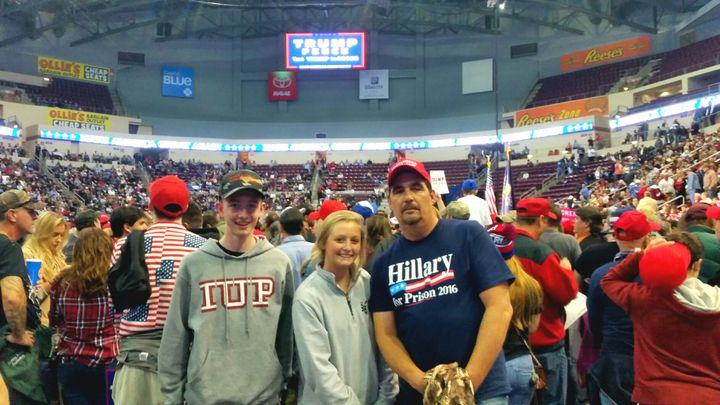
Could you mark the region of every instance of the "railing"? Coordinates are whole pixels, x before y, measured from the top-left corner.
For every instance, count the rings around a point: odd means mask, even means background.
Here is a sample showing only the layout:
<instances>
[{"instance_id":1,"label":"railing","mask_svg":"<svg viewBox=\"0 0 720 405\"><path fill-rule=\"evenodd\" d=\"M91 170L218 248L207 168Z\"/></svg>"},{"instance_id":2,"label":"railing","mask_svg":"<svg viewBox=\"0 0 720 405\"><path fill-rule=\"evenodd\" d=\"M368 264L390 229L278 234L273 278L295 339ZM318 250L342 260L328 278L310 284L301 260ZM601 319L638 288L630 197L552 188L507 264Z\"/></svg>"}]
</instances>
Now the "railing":
<instances>
[{"instance_id":1,"label":"railing","mask_svg":"<svg viewBox=\"0 0 720 405\"><path fill-rule=\"evenodd\" d=\"M86 205L85 199L75 192L64 182L57 177L47 166L46 162L41 163L38 161L42 170L44 174L63 190L65 194L71 198L77 199L75 200L81 203L82 207ZM34 159L37 161L37 158Z\"/></svg>"},{"instance_id":2,"label":"railing","mask_svg":"<svg viewBox=\"0 0 720 405\"><path fill-rule=\"evenodd\" d=\"M149 187L151 180L149 173L147 171L141 161L137 161L135 167L138 175L143 182L145 188Z\"/></svg>"},{"instance_id":3,"label":"railing","mask_svg":"<svg viewBox=\"0 0 720 405\"><path fill-rule=\"evenodd\" d=\"M662 202L662 203L657 206L659 212L665 205L681 198L682 202L681 205L684 205L685 203L685 196L683 195L679 195L670 200Z\"/></svg>"}]
</instances>

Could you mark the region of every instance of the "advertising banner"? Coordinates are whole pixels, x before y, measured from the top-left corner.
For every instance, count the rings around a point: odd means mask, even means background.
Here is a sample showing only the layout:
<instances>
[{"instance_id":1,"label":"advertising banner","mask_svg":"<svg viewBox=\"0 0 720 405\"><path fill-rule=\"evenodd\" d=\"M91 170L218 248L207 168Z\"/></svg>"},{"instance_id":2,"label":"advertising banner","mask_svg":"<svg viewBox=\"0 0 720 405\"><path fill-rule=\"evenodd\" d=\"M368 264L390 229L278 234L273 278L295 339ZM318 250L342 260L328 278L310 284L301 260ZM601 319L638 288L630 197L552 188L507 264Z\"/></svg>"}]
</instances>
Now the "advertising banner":
<instances>
[{"instance_id":1,"label":"advertising banner","mask_svg":"<svg viewBox=\"0 0 720 405\"><path fill-rule=\"evenodd\" d=\"M293 101L297 99L297 85L295 72L282 71L268 72L268 99L271 101Z\"/></svg>"},{"instance_id":2,"label":"advertising banner","mask_svg":"<svg viewBox=\"0 0 720 405\"><path fill-rule=\"evenodd\" d=\"M193 98L194 94L194 73L193 68L167 66L163 66L162 71L162 96L166 97L189 98Z\"/></svg>"},{"instance_id":3,"label":"advertising banner","mask_svg":"<svg viewBox=\"0 0 720 405\"><path fill-rule=\"evenodd\" d=\"M59 59L41 56L38 55L37 62L38 73L58 77L69 78L84 81L106 84L110 82L111 69L104 67L97 66Z\"/></svg>"},{"instance_id":4,"label":"advertising banner","mask_svg":"<svg viewBox=\"0 0 720 405\"><path fill-rule=\"evenodd\" d=\"M389 70L364 70L359 72L359 99L389 99Z\"/></svg>"},{"instance_id":5,"label":"advertising banner","mask_svg":"<svg viewBox=\"0 0 720 405\"><path fill-rule=\"evenodd\" d=\"M111 116L103 114L90 112L78 111L56 108L48 108L48 124L54 127L63 128L70 130L78 130L83 129L97 131L107 131L111 130Z\"/></svg>"},{"instance_id":6,"label":"advertising banner","mask_svg":"<svg viewBox=\"0 0 720 405\"><path fill-rule=\"evenodd\" d=\"M649 36L645 35L621 41L611 43L566 54L561 56L560 66L562 71L576 70L603 64L615 62L651 53L651 41Z\"/></svg>"},{"instance_id":7,"label":"advertising banner","mask_svg":"<svg viewBox=\"0 0 720 405\"><path fill-rule=\"evenodd\" d=\"M286 33L285 43L286 49L286 70L307 69L364 69L366 65L366 48L364 32L339 32L337 33Z\"/></svg>"},{"instance_id":8,"label":"advertising banner","mask_svg":"<svg viewBox=\"0 0 720 405\"><path fill-rule=\"evenodd\" d=\"M586 116L605 116L609 114L608 100L608 96L600 96L591 98L576 100L533 108L517 111L515 114L515 127L526 126L576 118Z\"/></svg>"}]
</instances>

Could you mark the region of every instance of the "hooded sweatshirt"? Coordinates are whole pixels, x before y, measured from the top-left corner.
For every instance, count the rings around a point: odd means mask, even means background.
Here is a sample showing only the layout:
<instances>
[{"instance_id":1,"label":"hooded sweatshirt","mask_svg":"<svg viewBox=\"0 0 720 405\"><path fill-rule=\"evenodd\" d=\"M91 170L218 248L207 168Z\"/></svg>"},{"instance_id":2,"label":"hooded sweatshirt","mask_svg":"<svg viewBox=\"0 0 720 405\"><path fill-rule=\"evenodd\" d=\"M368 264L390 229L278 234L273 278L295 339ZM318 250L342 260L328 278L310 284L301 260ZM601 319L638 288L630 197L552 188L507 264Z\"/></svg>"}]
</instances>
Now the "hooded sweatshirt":
<instances>
[{"instance_id":1,"label":"hooded sweatshirt","mask_svg":"<svg viewBox=\"0 0 720 405\"><path fill-rule=\"evenodd\" d=\"M179 270L159 353L159 374L162 390L166 397L166 404L276 404L285 379L290 376L293 349L291 315L294 290L293 277L289 258L264 239L256 237L256 244L252 249L237 257L225 253L215 240L209 240L197 251L185 257Z\"/></svg>"},{"instance_id":2,"label":"hooded sweatshirt","mask_svg":"<svg viewBox=\"0 0 720 405\"><path fill-rule=\"evenodd\" d=\"M601 281L601 286L608 297L627 312L633 322L634 342L635 385L632 394L633 402L653 404L686 404L691 397L694 404L715 404L720 396L720 327L720 288L707 286L697 279L688 279L672 292L658 291L634 281L639 272L639 263L642 253L637 253L629 256L609 272Z\"/></svg>"},{"instance_id":3,"label":"hooded sweatshirt","mask_svg":"<svg viewBox=\"0 0 720 405\"><path fill-rule=\"evenodd\" d=\"M301 376L299 403L306 405L334 404L341 405L392 404L398 391L397 379L380 354L374 338L373 325L367 308L370 294L370 276L364 269L355 270L347 294L338 287L333 274L319 267L303 283L297 291L293 308L293 322L300 364Z\"/></svg>"}]
</instances>

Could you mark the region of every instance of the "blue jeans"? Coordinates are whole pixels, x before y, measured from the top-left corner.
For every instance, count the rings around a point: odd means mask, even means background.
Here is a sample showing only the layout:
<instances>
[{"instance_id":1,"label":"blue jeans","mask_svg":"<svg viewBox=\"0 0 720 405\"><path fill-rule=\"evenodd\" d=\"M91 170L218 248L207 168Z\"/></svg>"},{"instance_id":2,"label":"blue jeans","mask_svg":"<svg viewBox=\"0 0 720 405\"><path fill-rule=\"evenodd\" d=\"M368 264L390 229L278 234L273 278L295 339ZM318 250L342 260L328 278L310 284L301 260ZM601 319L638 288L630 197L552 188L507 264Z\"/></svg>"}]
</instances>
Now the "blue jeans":
<instances>
[{"instance_id":1,"label":"blue jeans","mask_svg":"<svg viewBox=\"0 0 720 405\"><path fill-rule=\"evenodd\" d=\"M105 366L89 367L75 361L67 360L60 364L58 370L58 378L66 403L74 405L106 405L106 395Z\"/></svg>"},{"instance_id":2,"label":"blue jeans","mask_svg":"<svg viewBox=\"0 0 720 405\"><path fill-rule=\"evenodd\" d=\"M545 388L542 392L542 405L565 405L566 399L568 371L568 360L563 346L550 352L537 354L535 355L541 363L547 374L548 380Z\"/></svg>"},{"instance_id":3,"label":"blue jeans","mask_svg":"<svg viewBox=\"0 0 720 405\"><path fill-rule=\"evenodd\" d=\"M500 396L496 397L490 398L483 400L477 400L476 403L478 405L507 405L509 404L508 400L508 396Z\"/></svg>"},{"instance_id":4,"label":"blue jeans","mask_svg":"<svg viewBox=\"0 0 720 405\"><path fill-rule=\"evenodd\" d=\"M506 361L506 368L507 376L511 389L509 396L509 405L526 405L530 404L533 395L535 391L532 381L532 377L534 370L534 366L530 354Z\"/></svg>"}]
</instances>

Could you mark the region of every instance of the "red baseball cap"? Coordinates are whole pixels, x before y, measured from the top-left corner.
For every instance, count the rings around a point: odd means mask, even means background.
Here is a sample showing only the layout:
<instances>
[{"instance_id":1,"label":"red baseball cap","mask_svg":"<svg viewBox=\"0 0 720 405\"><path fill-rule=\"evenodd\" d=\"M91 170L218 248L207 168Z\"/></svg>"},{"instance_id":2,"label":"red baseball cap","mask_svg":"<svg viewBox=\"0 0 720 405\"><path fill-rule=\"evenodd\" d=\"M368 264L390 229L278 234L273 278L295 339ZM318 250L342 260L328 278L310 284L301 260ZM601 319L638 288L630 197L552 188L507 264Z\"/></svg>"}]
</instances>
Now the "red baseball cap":
<instances>
[{"instance_id":1,"label":"red baseball cap","mask_svg":"<svg viewBox=\"0 0 720 405\"><path fill-rule=\"evenodd\" d=\"M110 223L109 216L105 214L101 214L99 218L101 225L102 229L106 229L111 227Z\"/></svg>"},{"instance_id":2,"label":"red baseball cap","mask_svg":"<svg viewBox=\"0 0 720 405\"><path fill-rule=\"evenodd\" d=\"M336 200L332 200L328 199L330 200L325 200L318 210L309 214L309 219L314 220L320 219L324 220L332 213L337 211L348 210L347 206L341 202Z\"/></svg>"},{"instance_id":3,"label":"red baseball cap","mask_svg":"<svg viewBox=\"0 0 720 405\"><path fill-rule=\"evenodd\" d=\"M179 217L187 210L190 198L189 192L186 183L175 175L171 176L165 176L156 180L149 185L150 204L153 208L165 215L172 218Z\"/></svg>"},{"instance_id":4,"label":"red baseball cap","mask_svg":"<svg viewBox=\"0 0 720 405\"><path fill-rule=\"evenodd\" d=\"M687 277L688 268L692 259L690 250L683 244L676 242L672 244L649 249L643 255L639 263L639 273L644 285L654 289L666 291L671 291L681 285Z\"/></svg>"},{"instance_id":5,"label":"red baseball cap","mask_svg":"<svg viewBox=\"0 0 720 405\"><path fill-rule=\"evenodd\" d=\"M657 223L649 221L644 213L637 211L627 211L620 216L615 222L613 226L614 234L616 239L622 241L632 241L640 239L647 235L652 231L657 231L661 229Z\"/></svg>"},{"instance_id":6,"label":"red baseball cap","mask_svg":"<svg viewBox=\"0 0 720 405\"><path fill-rule=\"evenodd\" d=\"M516 211L518 217L522 216L527 217L534 217L545 216L557 221L558 217L551 211L549 200L544 198L528 198L520 200L517 204Z\"/></svg>"},{"instance_id":7,"label":"red baseball cap","mask_svg":"<svg viewBox=\"0 0 720 405\"><path fill-rule=\"evenodd\" d=\"M431 183L431 178L423 163L412 159L403 159L394 164L389 170L388 175L388 186L392 186L393 182L397 175L404 171L412 171L418 174L429 183Z\"/></svg>"},{"instance_id":8,"label":"red baseball cap","mask_svg":"<svg viewBox=\"0 0 720 405\"><path fill-rule=\"evenodd\" d=\"M707 218L719 220L717 219L720 219L720 207L716 206L711 206L707 209L706 214Z\"/></svg>"}]
</instances>

